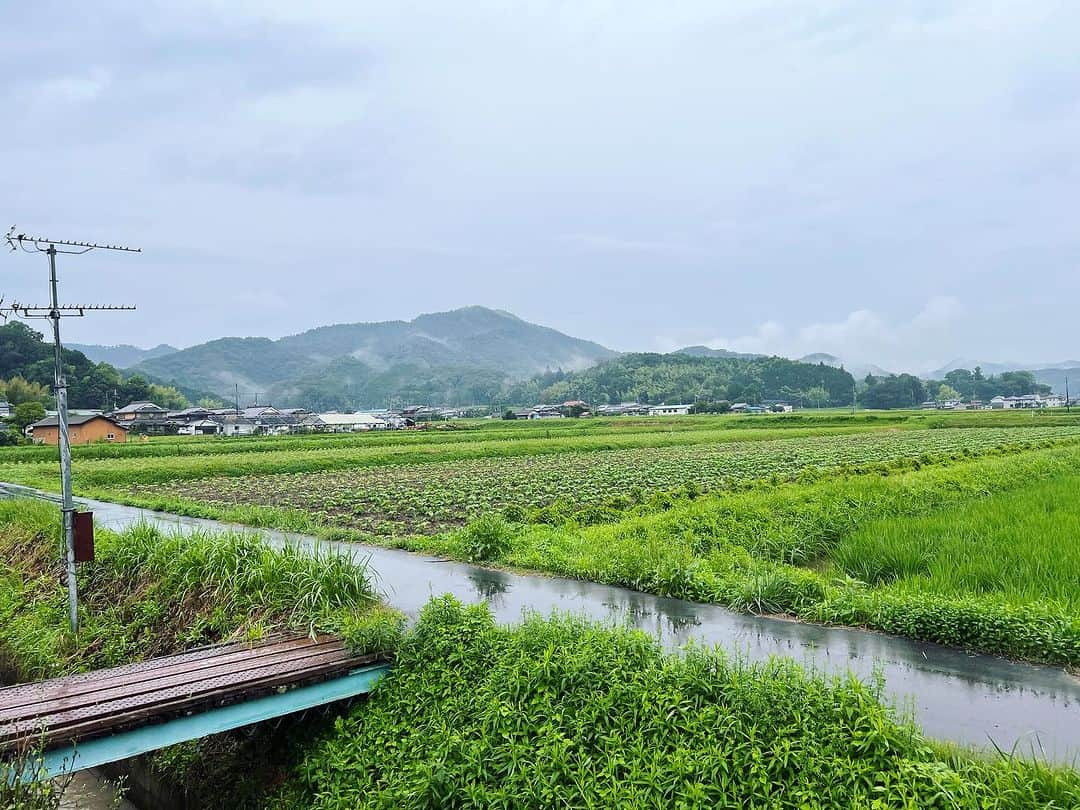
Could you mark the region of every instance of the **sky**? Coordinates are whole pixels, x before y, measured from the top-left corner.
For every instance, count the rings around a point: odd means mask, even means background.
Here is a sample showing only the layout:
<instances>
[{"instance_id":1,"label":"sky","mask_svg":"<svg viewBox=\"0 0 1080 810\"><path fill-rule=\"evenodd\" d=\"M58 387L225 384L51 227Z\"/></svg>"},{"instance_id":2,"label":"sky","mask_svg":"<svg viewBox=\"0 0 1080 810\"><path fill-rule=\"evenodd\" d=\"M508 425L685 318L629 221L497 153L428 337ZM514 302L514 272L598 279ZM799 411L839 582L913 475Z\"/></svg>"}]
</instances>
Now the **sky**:
<instances>
[{"instance_id":1,"label":"sky","mask_svg":"<svg viewBox=\"0 0 1080 810\"><path fill-rule=\"evenodd\" d=\"M492 306L619 350L668 350L691 344L796 356L819 351L896 370L926 371L957 357L996 361L1079 360L1080 240L1080 4L1067 0L697 2L296 2L292 0L207 0L9 3L1 38L0 215L26 233L138 245L144 252L60 258L61 298L76 303L133 303L139 310L64 322L71 342L189 345L222 336L279 336L330 323L387 320L474 304ZM9 301L45 302L45 257L2 252L0 293Z\"/></svg>"}]
</instances>

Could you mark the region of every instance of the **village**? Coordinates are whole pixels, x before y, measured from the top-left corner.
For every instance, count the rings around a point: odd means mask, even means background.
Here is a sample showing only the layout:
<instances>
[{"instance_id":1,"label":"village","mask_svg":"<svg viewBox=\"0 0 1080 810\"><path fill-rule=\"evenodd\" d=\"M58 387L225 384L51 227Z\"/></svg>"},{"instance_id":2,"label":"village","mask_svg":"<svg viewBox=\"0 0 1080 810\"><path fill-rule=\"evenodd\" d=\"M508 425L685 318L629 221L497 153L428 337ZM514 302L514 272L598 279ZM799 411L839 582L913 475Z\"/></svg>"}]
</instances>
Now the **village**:
<instances>
[{"instance_id":1,"label":"village","mask_svg":"<svg viewBox=\"0 0 1080 810\"><path fill-rule=\"evenodd\" d=\"M543 404L495 413L485 406L443 407L421 405L348 413L316 412L303 408L277 408L272 405L251 404L245 407L221 408L192 407L173 411L149 401L136 401L114 411L72 409L69 416L69 435L72 444L127 441L129 436L219 436L226 437L265 436L306 433L344 433L425 428L432 425L470 417L501 418L507 420L532 420L621 416L654 417L684 416L706 410L746 415L789 413L796 409L788 402L774 401L757 404L742 402L724 403L708 408L699 404L649 404L630 402L592 406L582 400L571 400L555 405ZM997 396L985 403L978 401L928 401L921 404L922 410L994 410L1059 408L1069 404L1062 395ZM58 444L56 412L47 412L46 417L27 426L25 435L36 443ZM12 415L9 404L0 400L0 419Z\"/></svg>"}]
</instances>

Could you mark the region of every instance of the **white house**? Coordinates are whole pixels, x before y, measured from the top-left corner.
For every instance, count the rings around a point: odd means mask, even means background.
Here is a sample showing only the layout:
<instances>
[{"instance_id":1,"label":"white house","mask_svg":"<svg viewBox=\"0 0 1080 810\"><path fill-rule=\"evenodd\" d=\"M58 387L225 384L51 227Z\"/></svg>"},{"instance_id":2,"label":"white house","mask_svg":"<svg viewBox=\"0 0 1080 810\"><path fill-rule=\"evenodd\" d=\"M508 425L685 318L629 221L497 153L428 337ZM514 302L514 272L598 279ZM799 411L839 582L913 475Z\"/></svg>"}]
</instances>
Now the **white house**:
<instances>
[{"instance_id":1,"label":"white house","mask_svg":"<svg viewBox=\"0 0 1080 810\"><path fill-rule=\"evenodd\" d=\"M351 432L382 429L389 428L389 423L382 419L377 418L368 413L354 413L350 414L332 413L319 413L318 418L324 429L331 432Z\"/></svg>"},{"instance_id":2,"label":"white house","mask_svg":"<svg viewBox=\"0 0 1080 810\"><path fill-rule=\"evenodd\" d=\"M671 405L662 404L649 407L649 416L689 415L692 406L687 404Z\"/></svg>"},{"instance_id":3,"label":"white house","mask_svg":"<svg viewBox=\"0 0 1080 810\"><path fill-rule=\"evenodd\" d=\"M180 426L177 430L178 435L217 435L223 432L223 426L217 422L209 419L201 419Z\"/></svg>"},{"instance_id":4,"label":"white house","mask_svg":"<svg viewBox=\"0 0 1080 810\"><path fill-rule=\"evenodd\" d=\"M4 399L0 398L0 418L6 418L11 416L12 412L12 406Z\"/></svg>"}]
</instances>

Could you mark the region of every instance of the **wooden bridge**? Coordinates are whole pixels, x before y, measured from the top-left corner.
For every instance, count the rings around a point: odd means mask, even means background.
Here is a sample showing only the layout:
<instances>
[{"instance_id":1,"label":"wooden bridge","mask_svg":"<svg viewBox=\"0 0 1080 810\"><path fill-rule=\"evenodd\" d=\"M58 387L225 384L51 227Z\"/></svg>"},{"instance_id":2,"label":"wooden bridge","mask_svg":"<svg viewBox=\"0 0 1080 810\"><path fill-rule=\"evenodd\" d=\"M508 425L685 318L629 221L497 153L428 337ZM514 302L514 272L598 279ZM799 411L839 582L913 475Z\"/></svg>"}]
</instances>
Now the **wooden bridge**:
<instances>
[{"instance_id":1,"label":"wooden bridge","mask_svg":"<svg viewBox=\"0 0 1080 810\"><path fill-rule=\"evenodd\" d=\"M211 646L135 664L0 689L0 754L45 750L41 760L32 769L34 778L47 778L121 760L173 744L214 734L367 693L390 666L373 655L354 656L339 638L327 636L314 638L278 636L258 643L235 643Z\"/></svg>"}]
</instances>

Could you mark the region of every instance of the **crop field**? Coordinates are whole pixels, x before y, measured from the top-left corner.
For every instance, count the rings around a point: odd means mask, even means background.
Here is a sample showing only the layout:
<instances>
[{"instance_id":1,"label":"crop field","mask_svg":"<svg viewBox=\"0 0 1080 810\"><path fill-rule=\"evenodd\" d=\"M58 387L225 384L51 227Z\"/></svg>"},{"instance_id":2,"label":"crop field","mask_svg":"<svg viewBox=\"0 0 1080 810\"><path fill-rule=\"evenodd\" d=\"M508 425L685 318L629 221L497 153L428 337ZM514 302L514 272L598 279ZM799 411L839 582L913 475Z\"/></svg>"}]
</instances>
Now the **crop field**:
<instances>
[{"instance_id":1,"label":"crop field","mask_svg":"<svg viewBox=\"0 0 1080 810\"><path fill-rule=\"evenodd\" d=\"M724 489L738 483L758 479L787 480L810 468L850 471L911 460L929 463L938 458L961 458L1003 447L1031 447L1053 440L1080 436L1080 428L964 428L947 430L876 431L837 436L803 436L795 438L547 454L373 467L324 472L206 478L130 486L125 493L137 500L175 498L222 506L250 505L307 511L317 523L384 535L436 533L510 506L525 510L542 508L558 500L578 508L590 505L624 505L625 500L641 501L645 494L690 486L694 492Z\"/></svg>"},{"instance_id":2,"label":"crop field","mask_svg":"<svg viewBox=\"0 0 1080 810\"><path fill-rule=\"evenodd\" d=\"M76 494L202 517L396 546L452 558L595 581L757 613L788 614L808 621L858 626L1021 658L1080 666L1080 588L1076 581L1079 535L1063 502L1073 499L1080 461L1080 415L980 412L953 414L911 412L851 415L835 413L758 418L705 416L662 419L557 420L543 424L476 422L450 428L380 434L183 440L165 439L81 450L73 465ZM0 480L57 490L56 449L17 447L0 453Z\"/></svg>"}]
</instances>

